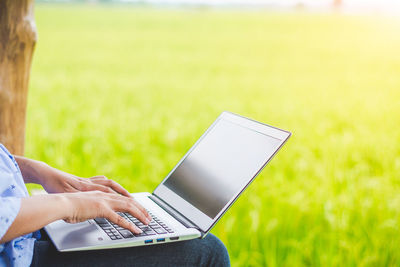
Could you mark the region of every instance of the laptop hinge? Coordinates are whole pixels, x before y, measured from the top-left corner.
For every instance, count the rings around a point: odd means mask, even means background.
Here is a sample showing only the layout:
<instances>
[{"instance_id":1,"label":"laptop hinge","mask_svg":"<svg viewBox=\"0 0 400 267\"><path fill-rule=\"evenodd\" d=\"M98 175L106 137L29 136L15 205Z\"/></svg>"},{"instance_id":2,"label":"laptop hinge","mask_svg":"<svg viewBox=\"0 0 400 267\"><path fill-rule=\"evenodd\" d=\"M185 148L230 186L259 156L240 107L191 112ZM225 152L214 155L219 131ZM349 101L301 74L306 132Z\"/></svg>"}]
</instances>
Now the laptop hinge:
<instances>
[{"instance_id":1,"label":"laptop hinge","mask_svg":"<svg viewBox=\"0 0 400 267\"><path fill-rule=\"evenodd\" d=\"M186 227L189 228L194 228L198 230L203 234L201 235L205 234L197 226L187 219L181 214L157 196L153 194L151 196L147 196L154 202L172 216Z\"/></svg>"}]
</instances>

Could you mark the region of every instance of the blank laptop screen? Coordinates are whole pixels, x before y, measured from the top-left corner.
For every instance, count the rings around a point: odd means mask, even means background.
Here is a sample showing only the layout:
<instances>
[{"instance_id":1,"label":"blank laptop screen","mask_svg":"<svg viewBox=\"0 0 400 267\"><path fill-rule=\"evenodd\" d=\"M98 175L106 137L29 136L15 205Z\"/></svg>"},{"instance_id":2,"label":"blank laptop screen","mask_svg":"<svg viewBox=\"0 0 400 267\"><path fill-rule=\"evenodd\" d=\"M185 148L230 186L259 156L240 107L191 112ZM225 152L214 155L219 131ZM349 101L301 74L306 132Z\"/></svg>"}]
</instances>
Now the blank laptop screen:
<instances>
[{"instance_id":1,"label":"blank laptop screen","mask_svg":"<svg viewBox=\"0 0 400 267\"><path fill-rule=\"evenodd\" d=\"M279 139L256 131L227 120L222 119L216 123L201 141L181 163L174 171L164 183L164 185L212 219L214 219L230 200L242 190L265 164L278 148L281 142Z\"/></svg>"}]
</instances>

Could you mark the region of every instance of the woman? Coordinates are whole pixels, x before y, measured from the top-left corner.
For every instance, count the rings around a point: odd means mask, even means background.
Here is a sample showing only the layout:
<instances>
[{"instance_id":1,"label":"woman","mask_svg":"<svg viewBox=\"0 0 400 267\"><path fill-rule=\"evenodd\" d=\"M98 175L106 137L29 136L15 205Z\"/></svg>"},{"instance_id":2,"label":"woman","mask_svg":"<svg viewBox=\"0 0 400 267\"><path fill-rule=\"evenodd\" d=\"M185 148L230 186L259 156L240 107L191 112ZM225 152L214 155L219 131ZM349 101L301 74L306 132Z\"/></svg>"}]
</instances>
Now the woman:
<instances>
[{"instance_id":1,"label":"woman","mask_svg":"<svg viewBox=\"0 0 400 267\"><path fill-rule=\"evenodd\" d=\"M45 163L17 156L13 157L1 143L0 145L0 266L138 266L229 266L229 257L225 247L216 237L210 234L206 238L160 245L129 248L75 252L58 252L41 228L54 221L62 219L68 222L75 223L98 217L103 217L135 233L140 233L141 230L118 215L117 211L128 212L145 224L149 223L151 218L144 208L134 200L124 188L117 183L102 176L97 176L86 179L74 176L51 167ZM32 183L41 184L49 194L30 197L24 183Z\"/></svg>"}]
</instances>

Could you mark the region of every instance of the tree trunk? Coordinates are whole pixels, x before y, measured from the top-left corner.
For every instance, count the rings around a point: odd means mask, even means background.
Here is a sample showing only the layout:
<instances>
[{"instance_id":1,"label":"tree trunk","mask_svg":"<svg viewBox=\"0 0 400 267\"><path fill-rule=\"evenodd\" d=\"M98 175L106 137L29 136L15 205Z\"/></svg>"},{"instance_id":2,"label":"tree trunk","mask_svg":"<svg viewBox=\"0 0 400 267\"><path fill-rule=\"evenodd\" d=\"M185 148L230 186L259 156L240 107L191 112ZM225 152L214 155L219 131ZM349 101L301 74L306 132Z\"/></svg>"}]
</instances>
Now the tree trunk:
<instances>
[{"instance_id":1,"label":"tree trunk","mask_svg":"<svg viewBox=\"0 0 400 267\"><path fill-rule=\"evenodd\" d=\"M34 0L0 0L0 141L9 149L11 153L23 155L24 151L25 127L28 84L32 57L37 37L33 13Z\"/></svg>"}]
</instances>

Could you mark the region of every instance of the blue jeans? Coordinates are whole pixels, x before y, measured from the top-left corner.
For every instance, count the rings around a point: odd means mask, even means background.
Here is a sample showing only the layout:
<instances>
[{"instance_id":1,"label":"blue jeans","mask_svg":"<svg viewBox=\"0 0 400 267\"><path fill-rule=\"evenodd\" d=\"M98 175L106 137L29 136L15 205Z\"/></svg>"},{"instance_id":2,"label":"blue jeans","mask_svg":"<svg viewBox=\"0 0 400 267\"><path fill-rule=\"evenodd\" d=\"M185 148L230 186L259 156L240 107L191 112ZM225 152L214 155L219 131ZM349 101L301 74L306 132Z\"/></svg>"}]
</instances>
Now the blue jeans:
<instances>
[{"instance_id":1,"label":"blue jeans","mask_svg":"<svg viewBox=\"0 0 400 267\"><path fill-rule=\"evenodd\" d=\"M31 267L43 266L94 266L98 267L103 266L116 266L120 267L125 266L215 266L221 267L230 266L229 256L225 246L216 236L208 233L207 238L171 243L136 247L72 252L58 252L50 240L45 235L42 239L35 242L34 254Z\"/></svg>"}]
</instances>

